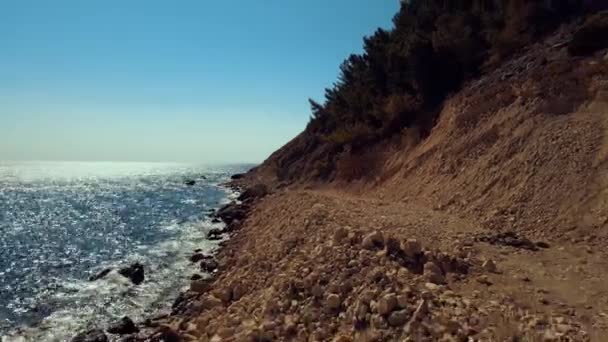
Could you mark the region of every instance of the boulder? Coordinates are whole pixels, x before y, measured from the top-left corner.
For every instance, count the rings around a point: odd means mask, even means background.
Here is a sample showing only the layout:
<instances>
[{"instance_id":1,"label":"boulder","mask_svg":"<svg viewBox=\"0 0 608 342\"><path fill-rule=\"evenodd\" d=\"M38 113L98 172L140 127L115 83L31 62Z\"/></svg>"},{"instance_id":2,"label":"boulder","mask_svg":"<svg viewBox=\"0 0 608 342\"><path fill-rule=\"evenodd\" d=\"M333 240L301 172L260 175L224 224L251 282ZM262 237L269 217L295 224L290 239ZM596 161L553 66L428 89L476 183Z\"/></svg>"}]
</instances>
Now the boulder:
<instances>
[{"instance_id":1,"label":"boulder","mask_svg":"<svg viewBox=\"0 0 608 342\"><path fill-rule=\"evenodd\" d=\"M199 261L207 259L211 259L212 257L208 255L202 254L204 253L197 252L190 257L191 262L195 263Z\"/></svg>"},{"instance_id":2,"label":"boulder","mask_svg":"<svg viewBox=\"0 0 608 342\"><path fill-rule=\"evenodd\" d=\"M82 332L77 335L73 338L72 338L71 342L106 342L108 341L108 337L106 335L102 330L98 329L95 329L83 332Z\"/></svg>"},{"instance_id":3,"label":"boulder","mask_svg":"<svg viewBox=\"0 0 608 342\"><path fill-rule=\"evenodd\" d=\"M112 334L124 335L131 334L139 332L139 329L135 324L129 317L125 316L120 320L120 321L110 326L106 331Z\"/></svg>"},{"instance_id":4,"label":"boulder","mask_svg":"<svg viewBox=\"0 0 608 342\"><path fill-rule=\"evenodd\" d=\"M145 279L144 270L144 266L139 263L135 263L129 266L119 269L118 273L127 278L134 284L137 285L141 284Z\"/></svg>"},{"instance_id":5,"label":"boulder","mask_svg":"<svg viewBox=\"0 0 608 342\"><path fill-rule=\"evenodd\" d=\"M235 174L231 176L231 179L234 180L242 179L245 175L246 174L240 173L239 174Z\"/></svg>"},{"instance_id":6,"label":"boulder","mask_svg":"<svg viewBox=\"0 0 608 342\"><path fill-rule=\"evenodd\" d=\"M109 274L112 270L112 268L107 268L103 270L96 274L91 276L88 280L91 281L96 281L103 278Z\"/></svg>"},{"instance_id":7,"label":"boulder","mask_svg":"<svg viewBox=\"0 0 608 342\"><path fill-rule=\"evenodd\" d=\"M222 238L223 230L218 228L214 228L209 231L207 235L207 239L211 241L215 241L223 239Z\"/></svg>"},{"instance_id":8,"label":"boulder","mask_svg":"<svg viewBox=\"0 0 608 342\"><path fill-rule=\"evenodd\" d=\"M218 263L214 260L212 259L208 259L206 260L202 260L200 264L201 270L207 272L211 272L215 271L218 267Z\"/></svg>"},{"instance_id":9,"label":"boulder","mask_svg":"<svg viewBox=\"0 0 608 342\"><path fill-rule=\"evenodd\" d=\"M225 206L218 210L218 211L215 215L216 218L223 220L226 224L230 225L233 221L238 220L242 220L246 217L247 211L247 206L240 204L232 203Z\"/></svg>"},{"instance_id":10,"label":"boulder","mask_svg":"<svg viewBox=\"0 0 608 342\"><path fill-rule=\"evenodd\" d=\"M197 183L196 182L195 180L188 180L184 181L184 184L188 186L193 186Z\"/></svg>"},{"instance_id":11,"label":"boulder","mask_svg":"<svg viewBox=\"0 0 608 342\"><path fill-rule=\"evenodd\" d=\"M245 201L251 199L257 199L265 197L269 192L267 186L263 184L257 184L245 190L238 198L241 201Z\"/></svg>"}]
</instances>

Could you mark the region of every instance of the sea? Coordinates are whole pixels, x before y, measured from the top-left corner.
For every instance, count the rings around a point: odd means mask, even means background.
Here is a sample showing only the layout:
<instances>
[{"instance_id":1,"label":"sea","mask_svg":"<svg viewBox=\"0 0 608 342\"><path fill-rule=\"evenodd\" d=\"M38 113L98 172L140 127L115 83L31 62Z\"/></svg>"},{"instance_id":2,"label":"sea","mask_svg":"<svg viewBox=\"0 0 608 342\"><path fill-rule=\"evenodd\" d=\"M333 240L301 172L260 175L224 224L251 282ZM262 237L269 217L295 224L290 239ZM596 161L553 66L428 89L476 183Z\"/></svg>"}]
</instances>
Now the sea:
<instances>
[{"instance_id":1,"label":"sea","mask_svg":"<svg viewBox=\"0 0 608 342\"><path fill-rule=\"evenodd\" d=\"M187 288L191 275L201 272L188 259L197 248L211 254L218 249L218 242L206 240L207 231L220 227L222 223L212 223L208 213L235 198L237 194L221 185L233 174L245 171L253 165L209 166L167 163L65 162L0 162L0 341L68 341L78 332L94 328L104 328L126 315L137 321L165 312L180 292ZM146 280L141 284L135 285L115 271L99 281L88 281L91 276L107 268L117 269L135 262L144 264ZM191 180L195 181L195 185L186 185Z\"/></svg>"}]
</instances>

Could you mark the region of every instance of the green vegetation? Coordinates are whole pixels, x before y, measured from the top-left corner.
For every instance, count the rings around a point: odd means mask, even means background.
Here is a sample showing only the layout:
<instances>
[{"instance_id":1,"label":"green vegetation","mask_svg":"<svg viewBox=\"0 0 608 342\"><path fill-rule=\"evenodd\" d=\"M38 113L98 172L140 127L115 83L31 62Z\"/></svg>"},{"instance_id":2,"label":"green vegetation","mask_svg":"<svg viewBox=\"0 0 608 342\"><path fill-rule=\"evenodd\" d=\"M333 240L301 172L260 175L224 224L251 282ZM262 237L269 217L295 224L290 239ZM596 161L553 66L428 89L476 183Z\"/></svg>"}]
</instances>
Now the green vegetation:
<instances>
[{"instance_id":1,"label":"green vegetation","mask_svg":"<svg viewBox=\"0 0 608 342\"><path fill-rule=\"evenodd\" d=\"M436 108L450 92L457 90L463 81L479 73L484 67L501 60L580 10L577 1L535 1L513 0L508 1L456 0L403 1L400 11L393 19L394 28L389 31L379 29L371 36L364 39L364 54L349 56L341 66L339 79L332 88L326 90L324 103L320 104L311 100L312 116L307 131L318 136L324 141L339 145L350 145L355 149L386 138L401 131L405 127L418 126L423 134L428 133L435 120Z\"/></svg>"}]
</instances>

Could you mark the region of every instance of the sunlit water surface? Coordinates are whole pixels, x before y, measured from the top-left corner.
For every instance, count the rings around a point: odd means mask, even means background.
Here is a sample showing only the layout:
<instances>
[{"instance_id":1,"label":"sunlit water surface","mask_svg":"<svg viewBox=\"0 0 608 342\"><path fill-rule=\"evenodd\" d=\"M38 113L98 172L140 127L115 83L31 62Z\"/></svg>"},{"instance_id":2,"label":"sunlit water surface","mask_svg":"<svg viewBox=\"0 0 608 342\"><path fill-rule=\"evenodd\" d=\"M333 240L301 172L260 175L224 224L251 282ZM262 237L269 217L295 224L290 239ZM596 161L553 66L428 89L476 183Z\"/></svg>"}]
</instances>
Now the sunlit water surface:
<instances>
[{"instance_id":1,"label":"sunlit water surface","mask_svg":"<svg viewBox=\"0 0 608 342\"><path fill-rule=\"evenodd\" d=\"M29 163L0 162L0 335L2 340L64 341L80 330L93 327L103 327L126 314L137 321L168 307L196 270L188 259L194 249L200 248L210 251L217 248L217 243L205 240L206 233L214 226L207 216L211 208L216 208L235 194L217 185L227 180L232 173L244 171L247 166L220 167L205 167L177 164L121 163ZM129 264L135 260L145 265L146 281L138 286L131 285L128 280L114 273L102 280L91 282L86 279L104 268ZM185 185L184 180L197 180L194 186Z\"/></svg>"}]
</instances>

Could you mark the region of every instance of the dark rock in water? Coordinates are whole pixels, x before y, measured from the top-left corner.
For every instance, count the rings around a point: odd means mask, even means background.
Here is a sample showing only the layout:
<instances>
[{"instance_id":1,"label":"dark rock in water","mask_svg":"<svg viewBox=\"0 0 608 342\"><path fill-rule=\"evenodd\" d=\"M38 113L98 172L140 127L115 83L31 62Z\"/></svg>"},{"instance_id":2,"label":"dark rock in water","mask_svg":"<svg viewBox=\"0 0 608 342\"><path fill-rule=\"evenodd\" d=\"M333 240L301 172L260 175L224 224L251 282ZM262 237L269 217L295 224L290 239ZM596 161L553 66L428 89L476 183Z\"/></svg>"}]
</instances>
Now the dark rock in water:
<instances>
[{"instance_id":1,"label":"dark rock in water","mask_svg":"<svg viewBox=\"0 0 608 342\"><path fill-rule=\"evenodd\" d=\"M245 190L238 198L241 201L245 201L251 199L257 199L261 198L265 196L269 193L267 186L263 184L257 184Z\"/></svg>"},{"instance_id":2,"label":"dark rock in water","mask_svg":"<svg viewBox=\"0 0 608 342\"><path fill-rule=\"evenodd\" d=\"M151 335L150 341L167 342L179 342L183 341L179 334L170 328L165 326L164 325L161 331L156 333L152 336Z\"/></svg>"},{"instance_id":3,"label":"dark rock in water","mask_svg":"<svg viewBox=\"0 0 608 342\"><path fill-rule=\"evenodd\" d=\"M127 267L122 268L117 272L126 278L130 279L133 284L137 285L141 284L144 280L145 279L144 270L144 266L139 263L135 263Z\"/></svg>"},{"instance_id":4,"label":"dark rock in water","mask_svg":"<svg viewBox=\"0 0 608 342\"><path fill-rule=\"evenodd\" d=\"M107 342L108 340L107 336L106 335L102 330L98 329L93 329L95 330L91 330L84 332L80 333L73 338L72 338L71 342Z\"/></svg>"},{"instance_id":5,"label":"dark rock in water","mask_svg":"<svg viewBox=\"0 0 608 342\"><path fill-rule=\"evenodd\" d=\"M195 248L194 253L198 253L202 252L202 249L198 248L200 249L196 249Z\"/></svg>"},{"instance_id":6,"label":"dark rock in water","mask_svg":"<svg viewBox=\"0 0 608 342\"><path fill-rule=\"evenodd\" d=\"M214 223L219 223L223 222L221 220L217 218L213 218L211 222Z\"/></svg>"},{"instance_id":7,"label":"dark rock in water","mask_svg":"<svg viewBox=\"0 0 608 342\"><path fill-rule=\"evenodd\" d=\"M188 186L192 186L196 184L196 181L194 180L188 180L183 183Z\"/></svg>"},{"instance_id":8,"label":"dark rock in water","mask_svg":"<svg viewBox=\"0 0 608 342\"><path fill-rule=\"evenodd\" d=\"M103 278L109 274L112 270L111 268L106 268L100 272L88 278L90 279L87 280L92 281L96 281Z\"/></svg>"},{"instance_id":9,"label":"dark rock in water","mask_svg":"<svg viewBox=\"0 0 608 342\"><path fill-rule=\"evenodd\" d=\"M109 327L107 330L109 333L114 334L125 335L139 332L139 329L135 324L129 317L125 316L118 322Z\"/></svg>"},{"instance_id":10,"label":"dark rock in water","mask_svg":"<svg viewBox=\"0 0 608 342\"><path fill-rule=\"evenodd\" d=\"M212 229L208 232L207 237L207 239L213 241L222 239L223 230L221 229L219 229L215 228L217 229Z\"/></svg>"},{"instance_id":11,"label":"dark rock in water","mask_svg":"<svg viewBox=\"0 0 608 342\"><path fill-rule=\"evenodd\" d=\"M241 221L237 219L236 219L228 225L225 230L227 232L233 232L241 228Z\"/></svg>"},{"instance_id":12,"label":"dark rock in water","mask_svg":"<svg viewBox=\"0 0 608 342\"><path fill-rule=\"evenodd\" d=\"M202 277L200 274L193 274L190 279L193 281L199 280L203 278Z\"/></svg>"},{"instance_id":13,"label":"dark rock in water","mask_svg":"<svg viewBox=\"0 0 608 342\"><path fill-rule=\"evenodd\" d=\"M210 259L211 260L203 260L200 264L201 270L207 272L211 272L215 271L218 267L218 263L214 260Z\"/></svg>"},{"instance_id":14,"label":"dark rock in water","mask_svg":"<svg viewBox=\"0 0 608 342\"><path fill-rule=\"evenodd\" d=\"M200 178L204 180L207 180L207 177L205 175L201 175Z\"/></svg>"},{"instance_id":15,"label":"dark rock in water","mask_svg":"<svg viewBox=\"0 0 608 342\"><path fill-rule=\"evenodd\" d=\"M207 259L211 259L213 257L211 256L200 253L194 253L190 258L191 262L195 263L201 260Z\"/></svg>"},{"instance_id":16,"label":"dark rock in water","mask_svg":"<svg viewBox=\"0 0 608 342\"><path fill-rule=\"evenodd\" d=\"M231 176L231 179L234 180L242 179L245 175L246 174L235 174Z\"/></svg>"}]
</instances>

